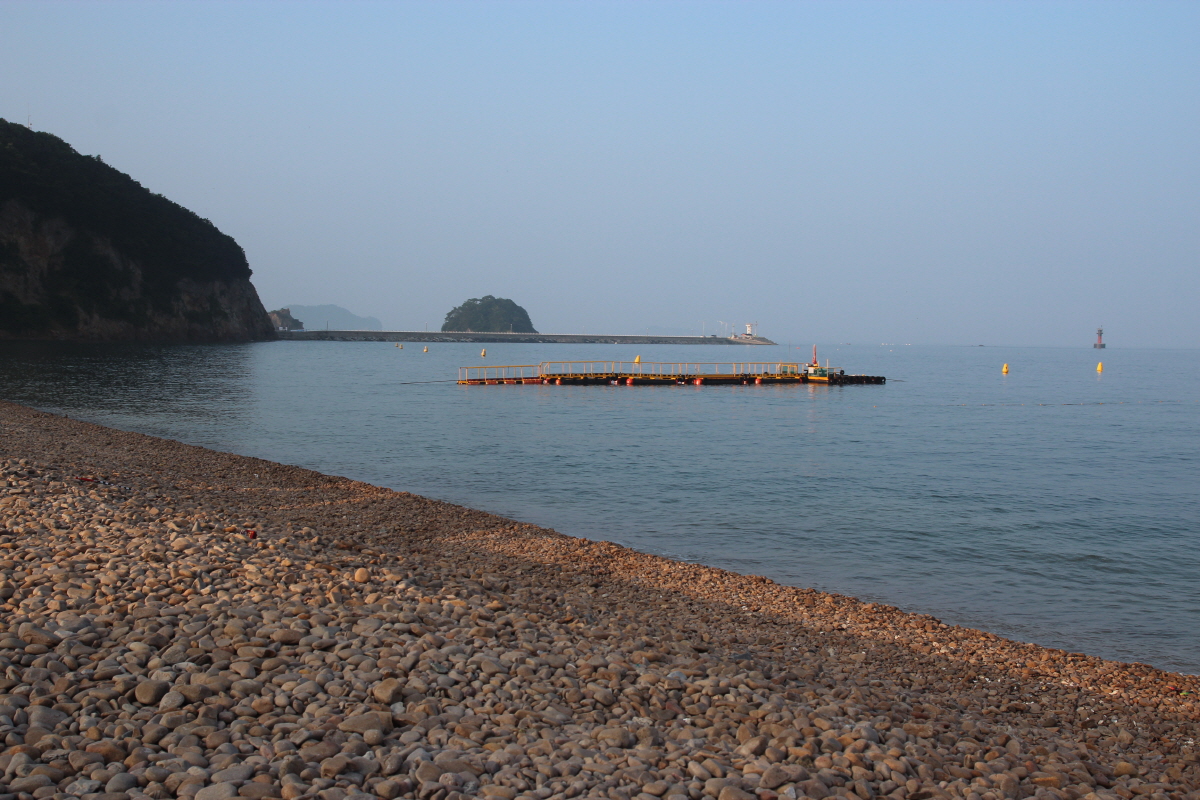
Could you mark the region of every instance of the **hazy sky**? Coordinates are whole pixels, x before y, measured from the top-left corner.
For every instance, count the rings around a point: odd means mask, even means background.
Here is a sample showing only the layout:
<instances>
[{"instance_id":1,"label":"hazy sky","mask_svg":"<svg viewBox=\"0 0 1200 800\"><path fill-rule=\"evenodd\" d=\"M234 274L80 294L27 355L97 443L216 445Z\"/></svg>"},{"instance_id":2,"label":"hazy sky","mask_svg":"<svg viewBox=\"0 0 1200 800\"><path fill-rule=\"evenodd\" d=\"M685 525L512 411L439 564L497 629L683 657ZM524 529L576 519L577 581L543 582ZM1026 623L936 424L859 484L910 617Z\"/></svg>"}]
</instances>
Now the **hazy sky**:
<instances>
[{"instance_id":1,"label":"hazy sky","mask_svg":"<svg viewBox=\"0 0 1200 800\"><path fill-rule=\"evenodd\" d=\"M446 312L466 298L490 294L516 299L542 332L643 332L648 326L714 331L720 321L756 321L775 340L1088 346L1102 323L1111 345L1195 347L1200 340L1200 3L632 2L222 3L0 2L0 116L55 134L211 220L245 247L265 305L334 303L401 329L439 328Z\"/></svg>"}]
</instances>

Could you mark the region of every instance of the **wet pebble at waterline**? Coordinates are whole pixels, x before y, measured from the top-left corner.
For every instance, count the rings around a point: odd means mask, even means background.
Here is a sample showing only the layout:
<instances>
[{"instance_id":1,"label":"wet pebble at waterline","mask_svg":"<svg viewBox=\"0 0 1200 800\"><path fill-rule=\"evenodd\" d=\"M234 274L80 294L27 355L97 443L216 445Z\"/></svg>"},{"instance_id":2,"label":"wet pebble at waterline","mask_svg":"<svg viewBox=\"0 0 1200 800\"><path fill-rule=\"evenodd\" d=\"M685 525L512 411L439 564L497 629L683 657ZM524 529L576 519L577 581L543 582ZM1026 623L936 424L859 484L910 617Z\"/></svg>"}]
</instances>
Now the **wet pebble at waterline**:
<instances>
[{"instance_id":1,"label":"wet pebble at waterline","mask_svg":"<svg viewBox=\"0 0 1200 800\"><path fill-rule=\"evenodd\" d=\"M1193 678L1021 644L884 607L567 537L474 511L292 468L92 426L0 404L0 738L0 800L84 800L401 797L447 800L462 798L828 798L1133 798L1199 797Z\"/></svg>"}]
</instances>

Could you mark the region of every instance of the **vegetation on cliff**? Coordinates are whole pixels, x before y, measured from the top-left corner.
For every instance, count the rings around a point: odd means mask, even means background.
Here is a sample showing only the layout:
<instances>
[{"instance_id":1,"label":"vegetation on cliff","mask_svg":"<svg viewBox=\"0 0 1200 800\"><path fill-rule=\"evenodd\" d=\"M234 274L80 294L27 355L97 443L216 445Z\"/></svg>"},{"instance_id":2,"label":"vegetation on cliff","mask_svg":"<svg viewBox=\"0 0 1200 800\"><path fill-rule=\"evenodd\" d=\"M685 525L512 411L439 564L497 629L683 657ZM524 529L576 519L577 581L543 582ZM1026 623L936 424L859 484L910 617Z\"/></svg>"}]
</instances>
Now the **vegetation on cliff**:
<instances>
[{"instance_id":1,"label":"vegetation on cliff","mask_svg":"<svg viewBox=\"0 0 1200 800\"><path fill-rule=\"evenodd\" d=\"M527 311L510 299L498 298L488 295L481 298L471 298L448 313L441 331L539 333L534 328Z\"/></svg>"},{"instance_id":2,"label":"vegetation on cliff","mask_svg":"<svg viewBox=\"0 0 1200 800\"><path fill-rule=\"evenodd\" d=\"M274 327L278 330L303 330L304 326L303 322L293 316L290 308L282 308L268 313Z\"/></svg>"},{"instance_id":3,"label":"vegetation on cliff","mask_svg":"<svg viewBox=\"0 0 1200 800\"><path fill-rule=\"evenodd\" d=\"M271 324L249 281L251 272L243 249L208 220L150 190L96 157L82 155L61 139L0 119L0 335L100 338L136 338L231 339L270 337Z\"/></svg>"}]
</instances>

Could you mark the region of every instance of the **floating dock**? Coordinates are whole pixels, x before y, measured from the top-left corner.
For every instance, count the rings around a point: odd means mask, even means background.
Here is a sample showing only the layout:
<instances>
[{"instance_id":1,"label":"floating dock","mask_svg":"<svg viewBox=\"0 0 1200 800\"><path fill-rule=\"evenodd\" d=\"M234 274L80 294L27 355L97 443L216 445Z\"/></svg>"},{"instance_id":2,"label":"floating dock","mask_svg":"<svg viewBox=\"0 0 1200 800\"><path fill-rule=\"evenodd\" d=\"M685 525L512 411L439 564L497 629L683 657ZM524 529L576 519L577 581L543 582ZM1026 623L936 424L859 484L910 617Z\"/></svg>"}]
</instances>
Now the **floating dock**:
<instances>
[{"instance_id":1,"label":"floating dock","mask_svg":"<svg viewBox=\"0 0 1200 800\"><path fill-rule=\"evenodd\" d=\"M632 386L806 384L811 383L830 385L867 384L885 384L884 376L854 375L819 365L794 362L646 362L636 361L547 361L540 364L460 367L458 381L461 385L618 385Z\"/></svg>"}]
</instances>

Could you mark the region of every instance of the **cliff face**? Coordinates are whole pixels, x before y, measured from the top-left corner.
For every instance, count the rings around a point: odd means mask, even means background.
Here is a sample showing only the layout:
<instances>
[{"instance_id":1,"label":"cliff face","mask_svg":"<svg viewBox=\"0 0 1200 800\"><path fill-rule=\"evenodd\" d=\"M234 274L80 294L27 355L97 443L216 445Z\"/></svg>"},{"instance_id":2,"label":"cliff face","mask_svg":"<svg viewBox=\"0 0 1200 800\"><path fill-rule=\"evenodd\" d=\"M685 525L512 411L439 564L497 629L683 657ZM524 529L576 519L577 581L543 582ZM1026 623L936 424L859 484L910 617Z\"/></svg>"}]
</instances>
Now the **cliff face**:
<instances>
[{"instance_id":1,"label":"cliff face","mask_svg":"<svg viewBox=\"0 0 1200 800\"><path fill-rule=\"evenodd\" d=\"M131 178L93 158L78 154L58 138L0 120L0 338L165 341L244 341L274 338L274 329L249 279L251 272L240 246L208 221L146 189Z\"/></svg>"}]
</instances>

